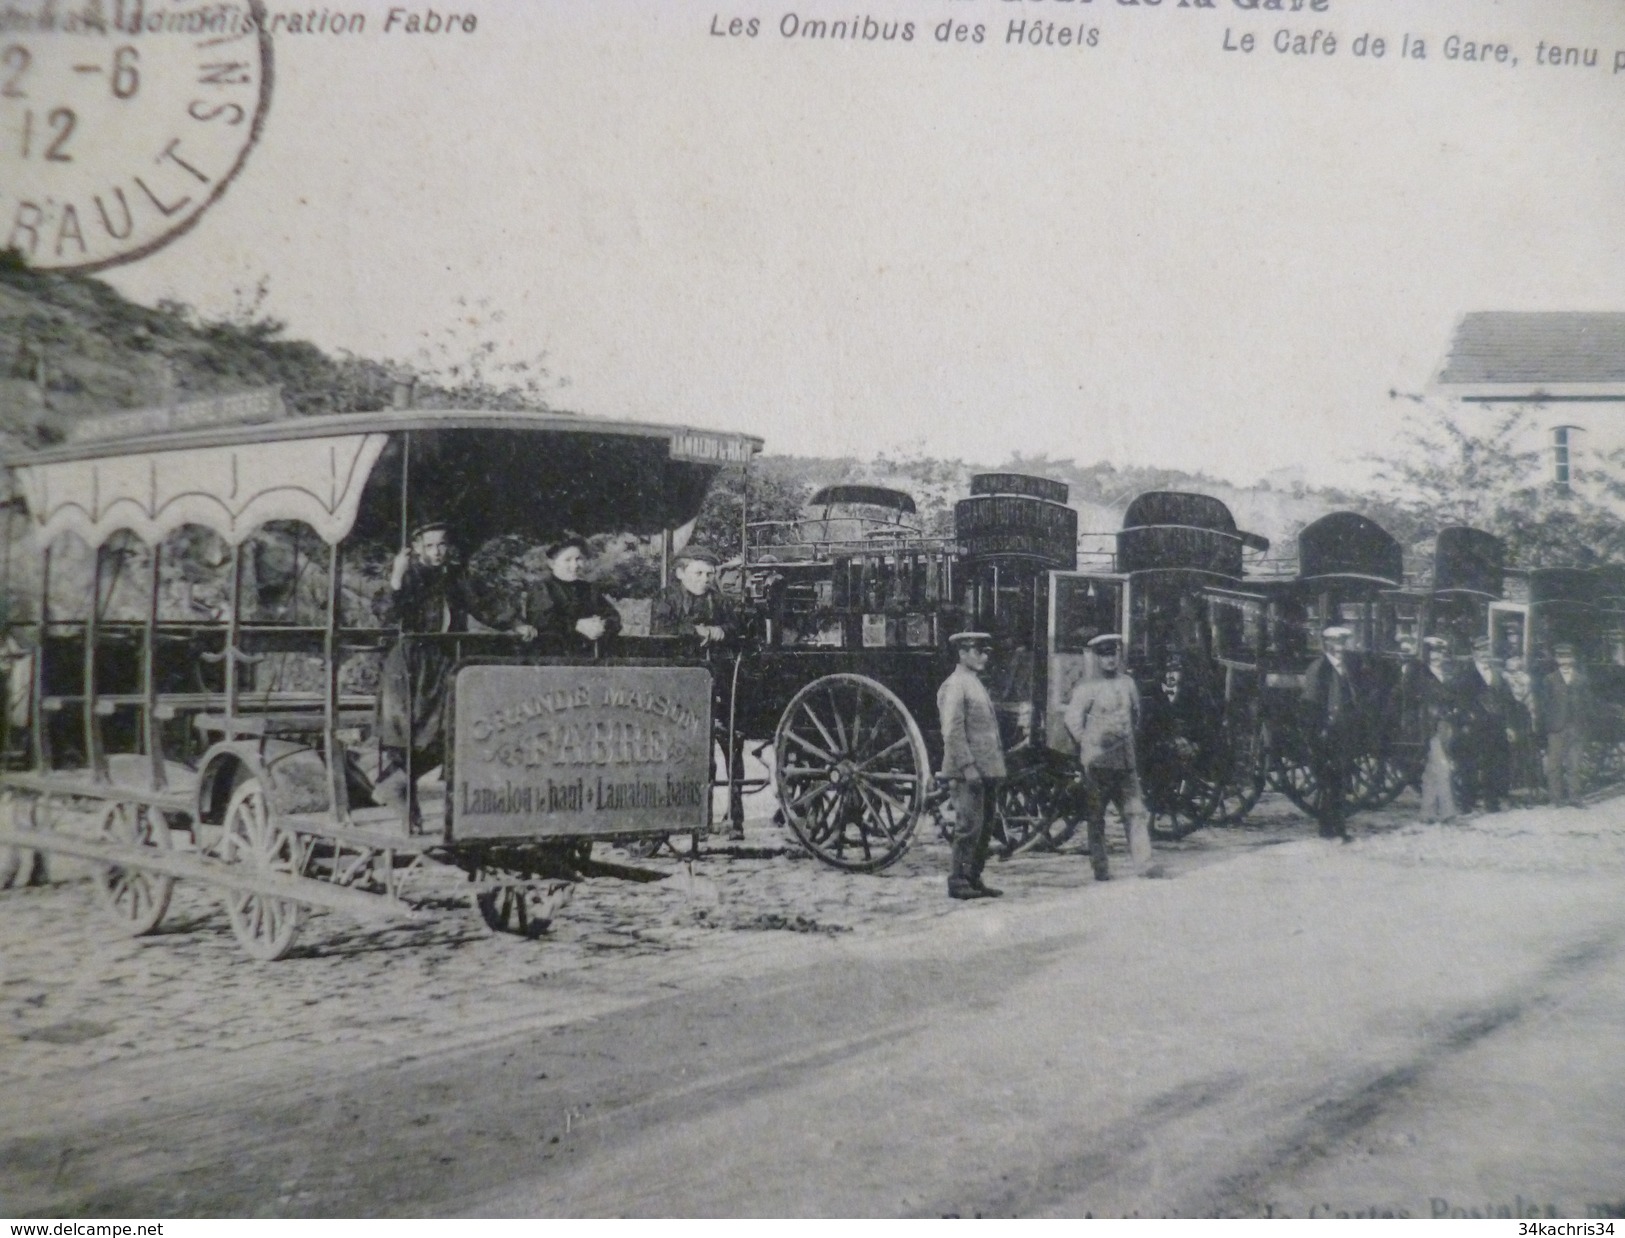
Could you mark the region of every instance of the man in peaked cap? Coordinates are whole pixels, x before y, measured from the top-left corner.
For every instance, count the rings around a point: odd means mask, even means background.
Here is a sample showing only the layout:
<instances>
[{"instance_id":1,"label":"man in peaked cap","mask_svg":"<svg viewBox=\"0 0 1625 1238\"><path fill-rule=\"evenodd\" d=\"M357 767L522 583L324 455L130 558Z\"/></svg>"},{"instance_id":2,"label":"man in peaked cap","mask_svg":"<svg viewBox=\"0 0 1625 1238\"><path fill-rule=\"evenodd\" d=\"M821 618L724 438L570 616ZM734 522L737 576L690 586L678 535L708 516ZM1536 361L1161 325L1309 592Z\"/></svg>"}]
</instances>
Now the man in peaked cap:
<instances>
[{"instance_id":1,"label":"man in peaked cap","mask_svg":"<svg viewBox=\"0 0 1625 1238\"><path fill-rule=\"evenodd\" d=\"M1579 667L1575 647L1561 642L1552 650L1558 668L1541 679L1536 699L1536 727L1546 738L1546 770L1550 802L1553 806L1578 805L1581 792L1581 763L1594 713L1594 704L1588 680Z\"/></svg>"},{"instance_id":2,"label":"man in peaked cap","mask_svg":"<svg viewBox=\"0 0 1625 1238\"><path fill-rule=\"evenodd\" d=\"M715 585L718 559L714 553L701 547L687 547L675 557L673 578L652 607L651 630L654 635L695 637L702 651L724 646L738 637L738 623L734 610Z\"/></svg>"},{"instance_id":3,"label":"man in peaked cap","mask_svg":"<svg viewBox=\"0 0 1625 1238\"><path fill-rule=\"evenodd\" d=\"M1132 677L1121 672L1122 637L1108 632L1092 638L1087 646L1097 659L1099 677L1080 679L1073 689L1064 711L1064 725L1078 749L1078 758L1084 772L1087 797L1088 843L1095 880L1110 879L1105 832L1106 804L1114 804L1124 824L1131 861L1142 876L1161 876L1161 869L1153 865L1147 813L1143 801L1137 769L1137 734L1143 718L1139 691Z\"/></svg>"},{"instance_id":4,"label":"man in peaked cap","mask_svg":"<svg viewBox=\"0 0 1625 1238\"><path fill-rule=\"evenodd\" d=\"M1457 760L1463 791L1463 810L1472 811L1477 805L1489 812L1498 812L1510 794L1512 764L1513 718L1517 704L1488 637L1481 636L1472 642L1472 660L1458 675L1457 692L1463 725Z\"/></svg>"},{"instance_id":5,"label":"man in peaked cap","mask_svg":"<svg viewBox=\"0 0 1625 1238\"><path fill-rule=\"evenodd\" d=\"M738 647L742 626L732 602L715 586L719 558L708 549L690 545L674 556L673 577L651 608L651 635L683 637L692 652L711 661L714 679L714 724L718 740L729 750L730 780L729 809L729 838L734 841L744 840L744 811L740 783L744 775L743 738L735 732L730 739L728 725L731 712L731 679L723 671L724 657Z\"/></svg>"},{"instance_id":6,"label":"man in peaked cap","mask_svg":"<svg viewBox=\"0 0 1625 1238\"><path fill-rule=\"evenodd\" d=\"M1301 697L1308 736L1311 762L1319 796L1316 815L1321 838L1347 840L1346 799L1354 760L1363 728L1363 703L1345 651L1354 633L1347 627L1332 624L1322 631L1322 654L1307 668Z\"/></svg>"},{"instance_id":7,"label":"man in peaked cap","mask_svg":"<svg viewBox=\"0 0 1625 1238\"><path fill-rule=\"evenodd\" d=\"M991 654L992 638L987 632L964 631L949 637L958 665L938 689L937 701L944 748L941 776L950 784L957 812L952 841L952 866L948 882L948 896L959 900L997 897L1003 892L986 886L981 877L991 843L987 830L993 811L997 784L1007 771L994 704L982 680Z\"/></svg>"}]
</instances>

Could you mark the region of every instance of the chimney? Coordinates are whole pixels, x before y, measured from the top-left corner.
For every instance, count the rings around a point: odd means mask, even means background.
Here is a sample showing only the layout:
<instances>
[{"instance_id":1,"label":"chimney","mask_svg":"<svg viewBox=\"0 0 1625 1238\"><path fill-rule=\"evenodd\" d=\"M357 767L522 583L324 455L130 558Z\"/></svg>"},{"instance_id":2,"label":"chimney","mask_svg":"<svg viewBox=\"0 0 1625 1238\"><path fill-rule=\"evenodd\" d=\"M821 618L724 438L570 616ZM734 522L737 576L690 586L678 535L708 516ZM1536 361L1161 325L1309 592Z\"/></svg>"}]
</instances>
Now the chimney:
<instances>
[{"instance_id":1,"label":"chimney","mask_svg":"<svg viewBox=\"0 0 1625 1238\"><path fill-rule=\"evenodd\" d=\"M392 399L392 408L399 410L411 409L415 403L415 391L417 383L415 378L397 379L393 384Z\"/></svg>"}]
</instances>

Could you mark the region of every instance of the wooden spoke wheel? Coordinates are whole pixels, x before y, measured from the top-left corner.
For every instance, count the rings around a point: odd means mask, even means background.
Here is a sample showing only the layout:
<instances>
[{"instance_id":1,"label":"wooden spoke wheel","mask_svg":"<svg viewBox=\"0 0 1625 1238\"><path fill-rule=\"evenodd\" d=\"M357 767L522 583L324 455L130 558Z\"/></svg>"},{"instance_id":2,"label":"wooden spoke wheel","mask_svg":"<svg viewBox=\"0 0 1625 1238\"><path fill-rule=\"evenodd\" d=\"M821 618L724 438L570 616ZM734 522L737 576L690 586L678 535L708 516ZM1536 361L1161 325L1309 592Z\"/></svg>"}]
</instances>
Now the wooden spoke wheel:
<instances>
[{"instance_id":1,"label":"wooden spoke wheel","mask_svg":"<svg viewBox=\"0 0 1625 1238\"><path fill-rule=\"evenodd\" d=\"M549 927L553 918L572 897L574 886L567 881L551 881L539 885L533 882L516 882L488 887L474 894L474 904L483 925L493 934L509 934L531 939L541 936Z\"/></svg>"},{"instance_id":2,"label":"wooden spoke wheel","mask_svg":"<svg viewBox=\"0 0 1625 1238\"><path fill-rule=\"evenodd\" d=\"M157 928L167 910L175 883L174 877L116 865L103 865L94 870L93 878L97 901L122 930L132 936L146 935ZM130 847L144 847L165 853L171 848L167 821L161 813L144 805L126 802L113 802L106 805L99 824L99 836L104 841Z\"/></svg>"},{"instance_id":3,"label":"wooden spoke wheel","mask_svg":"<svg viewBox=\"0 0 1625 1238\"><path fill-rule=\"evenodd\" d=\"M258 779L249 779L236 788L227 807L220 848L223 859L258 875L298 877L303 864L298 836L272 821L266 794ZM275 961L287 955L297 939L305 909L302 903L273 895L228 889L225 896L226 908L233 933L249 956L262 961Z\"/></svg>"},{"instance_id":4,"label":"wooden spoke wheel","mask_svg":"<svg viewBox=\"0 0 1625 1238\"><path fill-rule=\"evenodd\" d=\"M1195 766L1181 769L1160 780L1157 786L1144 788L1150 832L1153 838L1163 841L1178 841L1205 825L1215 813L1220 799L1221 784L1205 776Z\"/></svg>"},{"instance_id":5,"label":"wooden spoke wheel","mask_svg":"<svg viewBox=\"0 0 1625 1238\"><path fill-rule=\"evenodd\" d=\"M1280 791L1300 810L1312 816L1316 814L1319 800L1319 789L1313 768L1305 758L1290 753L1277 753L1271 765L1269 781Z\"/></svg>"},{"instance_id":6,"label":"wooden spoke wheel","mask_svg":"<svg viewBox=\"0 0 1625 1238\"><path fill-rule=\"evenodd\" d=\"M1359 807L1366 809L1380 809L1392 803L1407 787L1420 781L1420 769L1403 749L1394 747L1380 754L1363 753L1356 760L1354 770L1354 793Z\"/></svg>"},{"instance_id":7,"label":"wooden spoke wheel","mask_svg":"<svg viewBox=\"0 0 1625 1238\"><path fill-rule=\"evenodd\" d=\"M1007 858L1018 852L1032 850L1053 850L1071 838L1085 814L1075 764L1064 756L1046 749L1027 755L1012 755L1008 777L999 783L995 799L994 841L1000 854Z\"/></svg>"},{"instance_id":8,"label":"wooden spoke wheel","mask_svg":"<svg viewBox=\"0 0 1625 1238\"><path fill-rule=\"evenodd\" d=\"M905 852L927 799L931 779L926 748L919 728L900 700L891 691L865 676L842 673L820 678L800 689L783 713L775 735L775 776L783 817L807 849L829 865L853 871L878 871L897 861Z\"/></svg>"},{"instance_id":9,"label":"wooden spoke wheel","mask_svg":"<svg viewBox=\"0 0 1625 1238\"><path fill-rule=\"evenodd\" d=\"M1267 785L1269 765L1267 736L1263 730L1255 726L1231 737L1220 777L1211 823L1217 825L1232 825L1241 822L1258 803Z\"/></svg>"}]
</instances>

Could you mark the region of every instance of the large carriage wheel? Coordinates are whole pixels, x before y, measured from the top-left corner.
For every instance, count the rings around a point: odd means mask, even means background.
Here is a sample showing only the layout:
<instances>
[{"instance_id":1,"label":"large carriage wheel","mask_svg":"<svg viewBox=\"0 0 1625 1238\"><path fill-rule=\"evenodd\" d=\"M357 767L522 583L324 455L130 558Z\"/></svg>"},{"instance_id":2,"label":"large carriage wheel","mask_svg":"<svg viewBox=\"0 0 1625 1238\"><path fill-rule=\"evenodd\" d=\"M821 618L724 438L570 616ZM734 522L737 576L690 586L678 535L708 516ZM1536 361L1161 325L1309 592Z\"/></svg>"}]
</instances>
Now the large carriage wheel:
<instances>
[{"instance_id":1,"label":"large carriage wheel","mask_svg":"<svg viewBox=\"0 0 1625 1238\"><path fill-rule=\"evenodd\" d=\"M1211 821L1214 825L1232 825L1241 822L1257 804L1266 788L1269 769L1269 752L1268 733L1262 725L1253 722L1228 735L1228 749Z\"/></svg>"},{"instance_id":2,"label":"large carriage wheel","mask_svg":"<svg viewBox=\"0 0 1625 1238\"><path fill-rule=\"evenodd\" d=\"M1143 788L1150 832L1153 838L1164 841L1178 841L1206 824L1217 811L1222 791L1222 784L1203 776L1194 766L1181 766L1176 777L1168 778L1162 786Z\"/></svg>"},{"instance_id":3,"label":"large carriage wheel","mask_svg":"<svg viewBox=\"0 0 1625 1238\"><path fill-rule=\"evenodd\" d=\"M547 931L555 915L573 898L574 886L566 881L550 881L545 883L518 882L489 887L476 893L474 902L482 923L492 934L510 934L529 939L537 938Z\"/></svg>"},{"instance_id":4,"label":"large carriage wheel","mask_svg":"<svg viewBox=\"0 0 1625 1238\"><path fill-rule=\"evenodd\" d=\"M1353 789L1357 807L1364 809L1380 809L1392 803L1412 781L1409 764L1401 752L1391 750L1382 754L1370 752L1361 753L1354 762Z\"/></svg>"},{"instance_id":5,"label":"large carriage wheel","mask_svg":"<svg viewBox=\"0 0 1625 1238\"><path fill-rule=\"evenodd\" d=\"M94 886L98 901L120 927L131 936L145 935L157 928L167 910L175 883L173 877L115 865L98 866L94 872ZM129 847L145 847L164 852L170 850L170 836L167 822L162 813L145 805L117 801L107 804L100 821L99 834L103 841Z\"/></svg>"},{"instance_id":6,"label":"large carriage wheel","mask_svg":"<svg viewBox=\"0 0 1625 1238\"><path fill-rule=\"evenodd\" d=\"M1625 774L1625 744L1611 740L1592 740L1585 745L1581 763L1581 787L1578 793L1583 794L1618 783Z\"/></svg>"},{"instance_id":7,"label":"large carriage wheel","mask_svg":"<svg viewBox=\"0 0 1625 1238\"><path fill-rule=\"evenodd\" d=\"M1005 858L1025 850L1053 850L1071 838L1084 816L1075 763L1063 755L1045 748L1011 755L1008 776L998 783L995 799L995 841Z\"/></svg>"},{"instance_id":8,"label":"large carriage wheel","mask_svg":"<svg viewBox=\"0 0 1625 1238\"><path fill-rule=\"evenodd\" d=\"M298 877L302 865L298 836L271 821L267 797L258 779L248 779L235 790L228 805L220 848L224 861L242 865L259 874ZM275 961L284 957L296 942L305 907L296 901L269 895L228 889L224 899L233 933L248 954L261 961Z\"/></svg>"},{"instance_id":9,"label":"large carriage wheel","mask_svg":"<svg viewBox=\"0 0 1625 1238\"><path fill-rule=\"evenodd\" d=\"M804 845L824 862L849 871L879 871L903 855L925 804L930 776L926 747L919 728L901 701L885 687L863 676L843 673L823 677L803 687L793 698L780 719L775 738L775 777L784 818Z\"/></svg>"}]
</instances>

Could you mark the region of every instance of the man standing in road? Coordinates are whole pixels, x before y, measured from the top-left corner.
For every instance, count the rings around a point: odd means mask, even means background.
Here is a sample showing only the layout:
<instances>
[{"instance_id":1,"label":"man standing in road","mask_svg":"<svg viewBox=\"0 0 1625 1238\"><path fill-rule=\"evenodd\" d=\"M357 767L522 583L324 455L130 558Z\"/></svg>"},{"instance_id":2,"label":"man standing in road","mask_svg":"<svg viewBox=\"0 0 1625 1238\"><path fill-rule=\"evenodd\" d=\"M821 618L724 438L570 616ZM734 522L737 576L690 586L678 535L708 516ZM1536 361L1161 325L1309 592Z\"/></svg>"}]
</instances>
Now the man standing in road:
<instances>
[{"instance_id":1,"label":"man standing in road","mask_svg":"<svg viewBox=\"0 0 1625 1238\"><path fill-rule=\"evenodd\" d=\"M947 883L950 898L973 899L996 897L1003 892L985 885L981 877L991 842L987 830L992 815L997 784L1007 773L994 704L981 678L988 665L992 641L988 633L971 631L953 634L949 639L959 663L938 690L937 701L944 746L942 776L951 786L956 811L951 872Z\"/></svg>"},{"instance_id":2,"label":"man standing in road","mask_svg":"<svg viewBox=\"0 0 1625 1238\"><path fill-rule=\"evenodd\" d=\"M1581 792L1581 764L1592 714L1592 701L1589 683L1578 667L1575 648L1569 644L1558 644L1553 650L1558 668L1542 679L1537 697L1536 726L1546 737L1546 769L1550 802L1553 806L1578 805Z\"/></svg>"},{"instance_id":3,"label":"man standing in road","mask_svg":"<svg viewBox=\"0 0 1625 1238\"><path fill-rule=\"evenodd\" d=\"M1313 771L1319 795L1317 816L1321 838L1348 840L1345 799L1361 729L1360 700L1345 650L1353 632L1344 626L1328 626L1322 633L1323 654L1312 663L1305 674L1302 697Z\"/></svg>"},{"instance_id":4,"label":"man standing in road","mask_svg":"<svg viewBox=\"0 0 1625 1238\"><path fill-rule=\"evenodd\" d=\"M1120 673L1122 637L1111 633L1096 636L1087 643L1097 660L1099 677L1081 679L1074 688L1064 712L1065 727L1078 748L1087 797L1088 843L1093 873L1098 882L1110 879L1105 834L1105 815L1108 802L1115 805L1125 827L1131 861L1142 876L1162 876L1160 868L1153 866L1147 814L1143 801L1137 769L1136 738L1142 715L1139 692L1132 676Z\"/></svg>"},{"instance_id":5,"label":"man standing in road","mask_svg":"<svg viewBox=\"0 0 1625 1238\"><path fill-rule=\"evenodd\" d=\"M1477 806L1490 813L1498 812L1510 795L1511 784L1514 700L1506 678L1488 637L1479 637L1473 641L1472 665L1463 671L1460 692L1463 711L1469 722L1465 746L1465 759L1461 763L1466 794L1463 809L1470 812Z\"/></svg>"}]
</instances>

